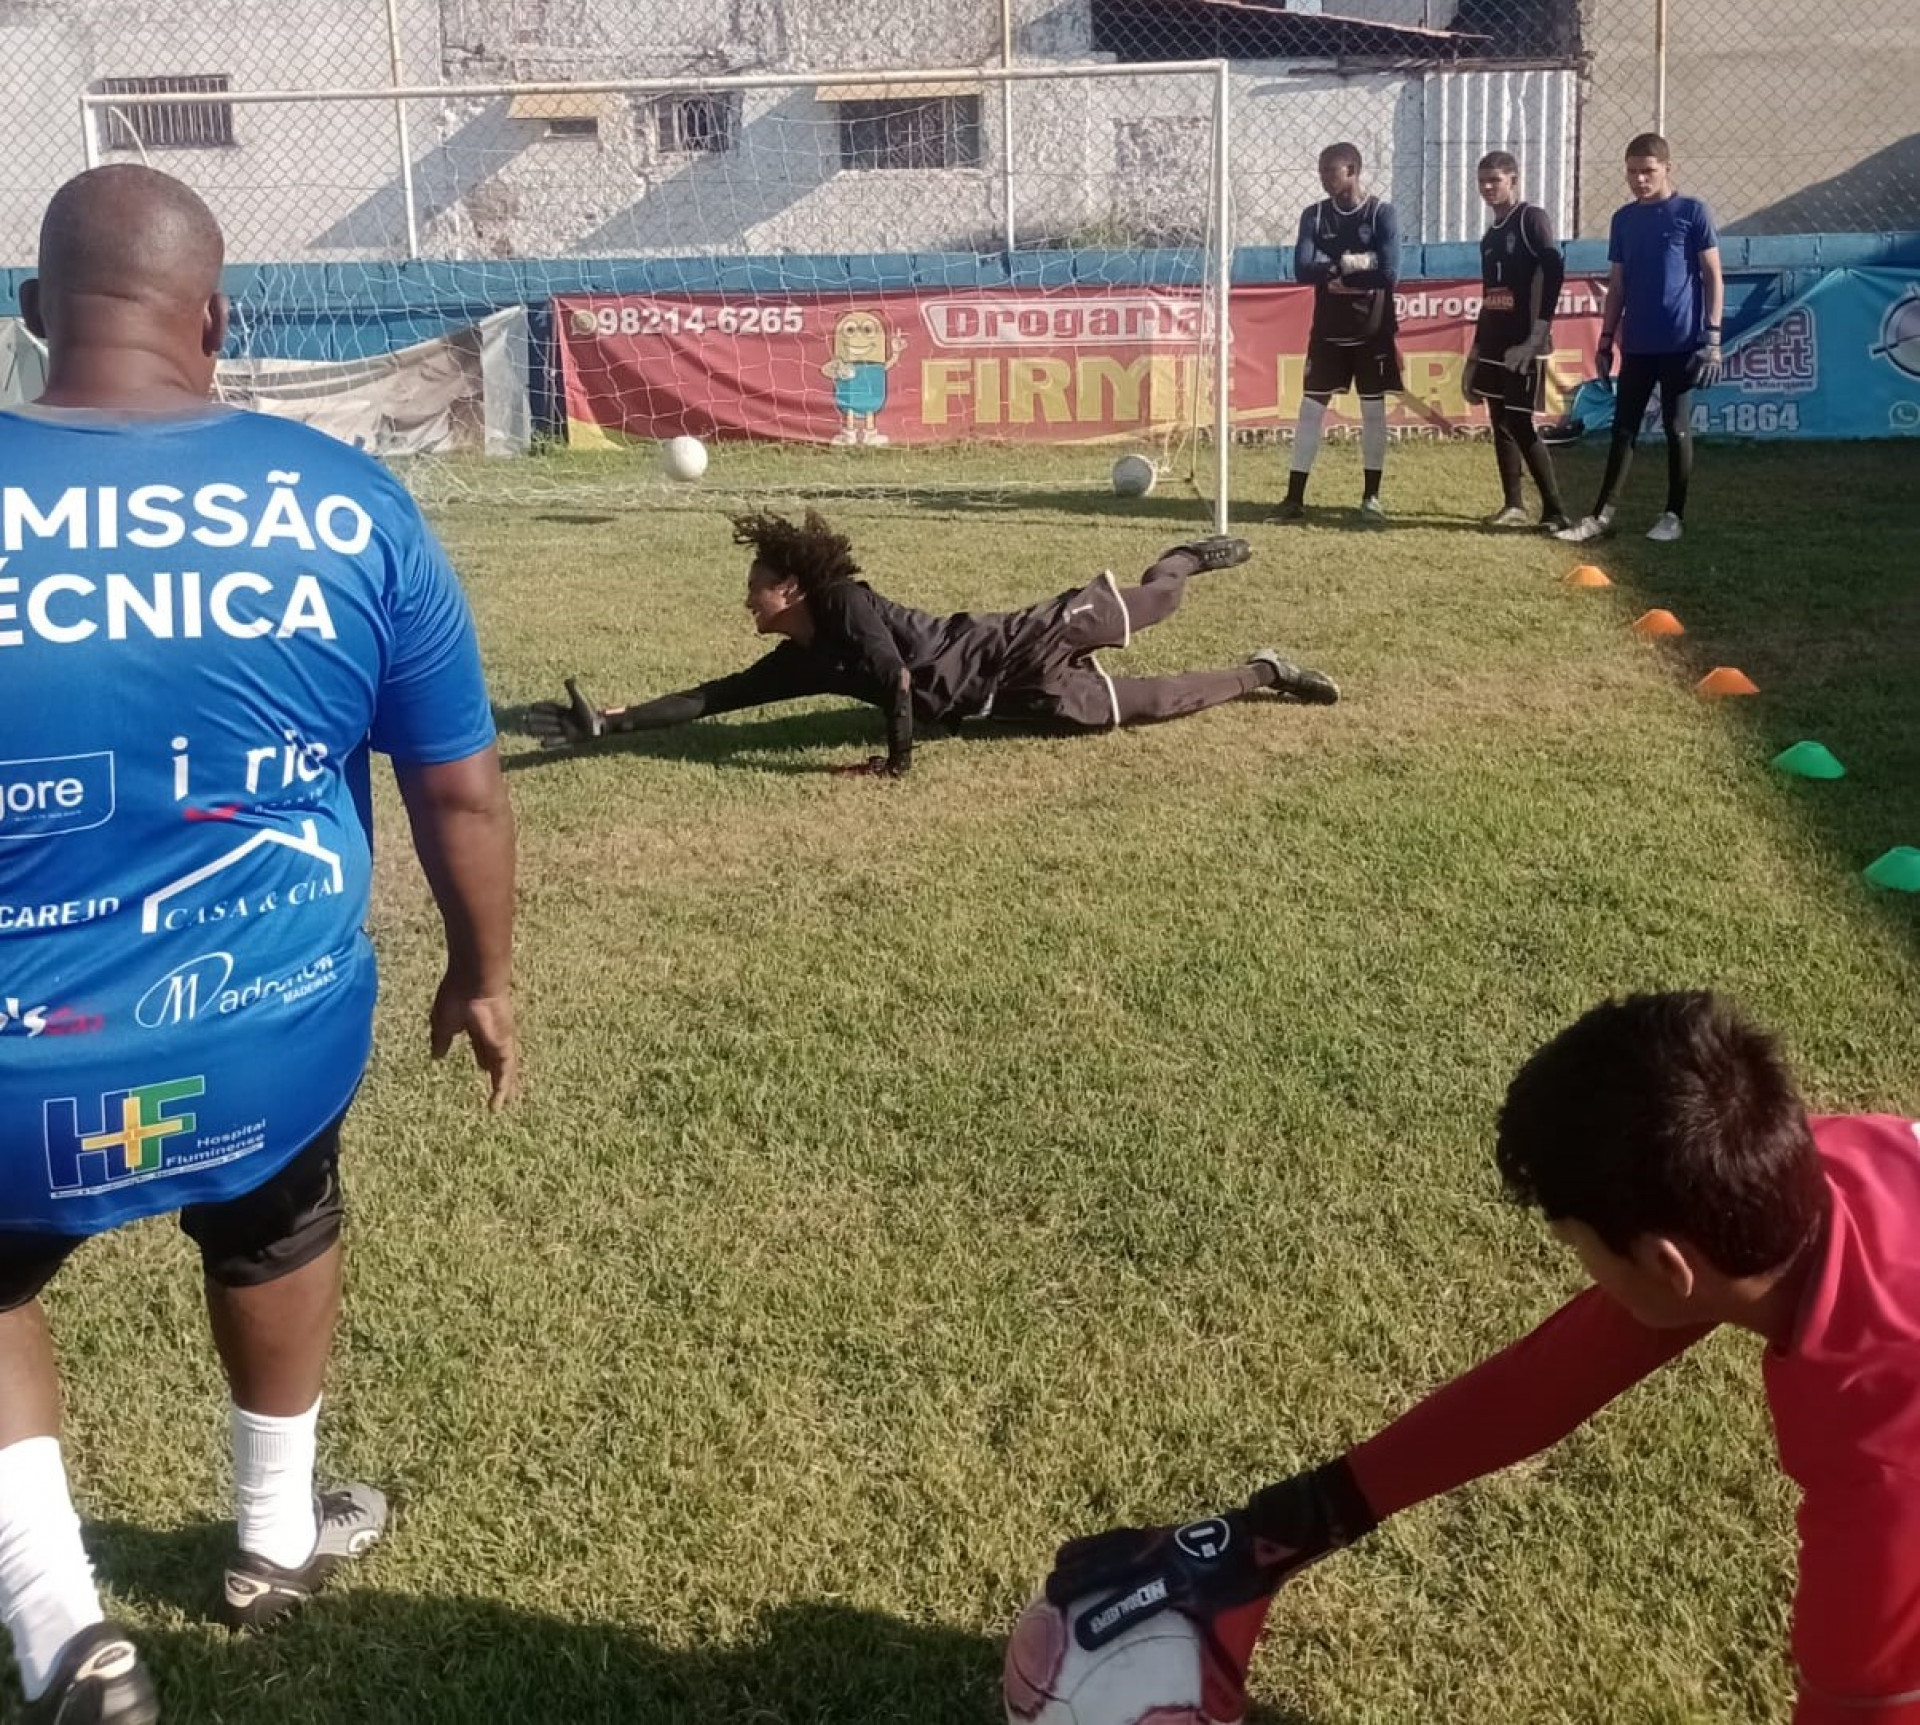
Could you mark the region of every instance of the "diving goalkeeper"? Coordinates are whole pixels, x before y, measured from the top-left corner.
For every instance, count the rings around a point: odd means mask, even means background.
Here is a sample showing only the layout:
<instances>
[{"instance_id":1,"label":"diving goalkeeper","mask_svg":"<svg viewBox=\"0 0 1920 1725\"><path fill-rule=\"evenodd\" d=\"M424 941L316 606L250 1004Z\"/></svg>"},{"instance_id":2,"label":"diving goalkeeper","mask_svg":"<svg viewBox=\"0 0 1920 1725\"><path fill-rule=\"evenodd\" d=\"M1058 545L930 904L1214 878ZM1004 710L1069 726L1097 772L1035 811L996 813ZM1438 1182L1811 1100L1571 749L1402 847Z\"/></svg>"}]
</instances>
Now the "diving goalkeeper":
<instances>
[{"instance_id":1,"label":"diving goalkeeper","mask_svg":"<svg viewBox=\"0 0 1920 1725\"><path fill-rule=\"evenodd\" d=\"M819 695L840 695L877 707L886 715L888 752L834 770L898 778L910 769L916 722L952 725L988 718L1078 730L1101 730L1178 718L1263 691L1295 703L1331 704L1339 698L1334 681L1263 648L1242 666L1146 678L1114 677L1098 662L1099 650L1126 648L1135 633L1173 614L1192 575L1239 565L1252 554L1244 539L1215 536L1172 548L1124 590L1110 572L1031 607L1014 612L935 615L890 601L861 580L850 542L810 508L800 522L769 512L732 517L735 544L752 547L745 604L759 634L783 637L777 647L743 670L634 705L598 709L568 680L569 701L536 703L528 726L546 748L582 747L611 736L675 726L712 715Z\"/></svg>"}]
</instances>

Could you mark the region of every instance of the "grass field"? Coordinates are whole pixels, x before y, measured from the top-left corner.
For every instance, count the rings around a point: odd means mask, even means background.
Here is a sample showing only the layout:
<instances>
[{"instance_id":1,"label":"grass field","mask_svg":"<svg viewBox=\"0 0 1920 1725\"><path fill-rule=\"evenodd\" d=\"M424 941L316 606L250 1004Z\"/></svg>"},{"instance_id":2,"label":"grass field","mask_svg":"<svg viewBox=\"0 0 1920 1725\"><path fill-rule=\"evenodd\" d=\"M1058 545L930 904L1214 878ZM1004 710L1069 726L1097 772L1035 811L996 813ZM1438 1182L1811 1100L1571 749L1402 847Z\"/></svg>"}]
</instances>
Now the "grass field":
<instances>
[{"instance_id":1,"label":"grass field","mask_svg":"<svg viewBox=\"0 0 1920 1725\"><path fill-rule=\"evenodd\" d=\"M1920 901L1872 893L1857 871L1884 848L1920 842L1920 590L1911 555L1910 449L1703 448L1687 540L1601 546L1612 591L1567 590L1568 549L1473 528L1494 499L1485 448L1396 451L1385 532L1352 527L1357 456L1329 448L1305 528L1252 527L1254 563L1193 582L1184 609L1125 656L1136 672L1235 662L1267 642L1332 671L1347 697L1333 710L1251 701L1159 729L1082 739L928 739L903 783L831 779L822 769L875 747L877 715L827 704L739 716L588 758L539 757L510 727L570 671L605 702L656 693L746 661L741 559L710 509L453 508L439 517L478 614L520 823L524 1105L488 1120L471 1071L424 1058L438 928L388 794L374 919L386 977L378 1055L349 1132L350 1298L321 1436L324 1466L386 1483L401 1505L391 1544L276 1638L235 1642L205 1622L229 1532L224 1407L187 1246L164 1224L98 1242L56 1284L76 1486L115 1605L140 1627L175 1720L985 1725L997 1718L998 1638L1067 1532L1209 1510L1348 1442L1546 1312L1577 1280L1539 1225L1501 1202L1489 1157L1493 1109L1523 1053L1609 990L1719 984L1784 1033L1815 1105L1920 1111ZM1773 1469L1752 1339L1720 1336L1535 1464L1408 1515L1285 1594L1255 1673L1267 1725L1782 1720L1792 1501ZM1105 456L998 456L1047 488L979 507L843 498L832 505L883 591L930 608L1013 606L1112 566L1129 574L1200 523L1192 498L1098 496ZM1767 757L1803 735L1824 740L1851 768L1835 785L1778 779ZM1687 686L1714 663L1745 667L1761 696L1710 706ZM1646 605L1675 609L1690 630L1676 648L1642 646L1625 626ZM1236 479L1246 519L1278 486L1276 456L1249 451ZM1658 444L1642 456L1623 521L1643 528L1658 506ZM1562 461L1571 498L1591 495L1598 450Z\"/></svg>"}]
</instances>

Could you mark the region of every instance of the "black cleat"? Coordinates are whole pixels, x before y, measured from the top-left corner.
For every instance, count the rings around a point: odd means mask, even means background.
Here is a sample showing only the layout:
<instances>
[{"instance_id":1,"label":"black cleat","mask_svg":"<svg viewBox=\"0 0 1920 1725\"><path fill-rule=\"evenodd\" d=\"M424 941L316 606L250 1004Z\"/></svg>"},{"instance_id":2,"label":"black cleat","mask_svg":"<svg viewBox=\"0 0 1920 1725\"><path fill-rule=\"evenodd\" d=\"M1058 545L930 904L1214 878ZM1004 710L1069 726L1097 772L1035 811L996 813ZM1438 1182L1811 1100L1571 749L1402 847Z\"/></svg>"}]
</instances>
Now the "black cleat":
<instances>
[{"instance_id":1,"label":"black cleat","mask_svg":"<svg viewBox=\"0 0 1920 1725\"><path fill-rule=\"evenodd\" d=\"M1245 538L1217 535L1169 548L1166 556L1182 551L1198 559L1200 571L1211 571L1233 567L1248 561L1252 554L1251 545Z\"/></svg>"},{"instance_id":2,"label":"black cleat","mask_svg":"<svg viewBox=\"0 0 1920 1725\"><path fill-rule=\"evenodd\" d=\"M26 1725L156 1725L161 1715L155 1688L135 1645L122 1628L104 1621L81 1631L65 1645L44 1695L27 1705L22 1716Z\"/></svg>"},{"instance_id":3,"label":"black cleat","mask_svg":"<svg viewBox=\"0 0 1920 1725\"><path fill-rule=\"evenodd\" d=\"M224 1577L222 1618L233 1629L268 1628L304 1605L341 1564L359 1558L380 1538L389 1521L386 1497L371 1485L350 1484L321 1494L315 1503L320 1528L315 1551L304 1565L288 1570L246 1550L238 1551L228 1563Z\"/></svg>"},{"instance_id":4,"label":"black cleat","mask_svg":"<svg viewBox=\"0 0 1920 1725\"><path fill-rule=\"evenodd\" d=\"M1288 498L1281 501L1265 519L1268 523L1279 524L1301 522L1306 518L1306 509L1303 501Z\"/></svg>"},{"instance_id":5,"label":"black cleat","mask_svg":"<svg viewBox=\"0 0 1920 1725\"><path fill-rule=\"evenodd\" d=\"M1301 666L1280 657L1274 649L1264 648L1253 654L1248 663L1266 665L1274 674L1273 692L1282 700L1300 704L1332 705L1340 699L1338 685L1322 672Z\"/></svg>"}]
</instances>

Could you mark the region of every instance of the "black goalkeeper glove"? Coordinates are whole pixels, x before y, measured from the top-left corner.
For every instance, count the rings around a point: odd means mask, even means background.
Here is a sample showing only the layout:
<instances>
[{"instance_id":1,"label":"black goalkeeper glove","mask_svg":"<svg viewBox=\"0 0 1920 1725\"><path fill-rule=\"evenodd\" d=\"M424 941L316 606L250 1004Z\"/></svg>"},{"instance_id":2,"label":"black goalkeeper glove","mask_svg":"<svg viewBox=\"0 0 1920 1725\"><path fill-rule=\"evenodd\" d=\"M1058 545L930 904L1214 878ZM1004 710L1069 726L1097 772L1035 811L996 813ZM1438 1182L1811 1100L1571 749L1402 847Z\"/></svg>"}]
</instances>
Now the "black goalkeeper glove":
<instances>
[{"instance_id":1,"label":"black goalkeeper glove","mask_svg":"<svg viewBox=\"0 0 1920 1725\"><path fill-rule=\"evenodd\" d=\"M1257 1491L1242 1508L1178 1527L1121 1528L1068 1541L1060 1547L1044 1589L1049 1600L1063 1610L1079 1606L1072 1625L1076 1641L1089 1651L1102 1647L1137 1624L1167 1609L1177 1609L1207 1625L1221 1614L1265 1598L1301 1569L1370 1532L1376 1522L1343 1459Z\"/></svg>"},{"instance_id":2,"label":"black goalkeeper glove","mask_svg":"<svg viewBox=\"0 0 1920 1725\"><path fill-rule=\"evenodd\" d=\"M531 705L527 714L527 728L545 750L577 747L604 736L608 729L605 714L590 703L580 690L575 679L564 679L568 702L539 702Z\"/></svg>"}]
</instances>

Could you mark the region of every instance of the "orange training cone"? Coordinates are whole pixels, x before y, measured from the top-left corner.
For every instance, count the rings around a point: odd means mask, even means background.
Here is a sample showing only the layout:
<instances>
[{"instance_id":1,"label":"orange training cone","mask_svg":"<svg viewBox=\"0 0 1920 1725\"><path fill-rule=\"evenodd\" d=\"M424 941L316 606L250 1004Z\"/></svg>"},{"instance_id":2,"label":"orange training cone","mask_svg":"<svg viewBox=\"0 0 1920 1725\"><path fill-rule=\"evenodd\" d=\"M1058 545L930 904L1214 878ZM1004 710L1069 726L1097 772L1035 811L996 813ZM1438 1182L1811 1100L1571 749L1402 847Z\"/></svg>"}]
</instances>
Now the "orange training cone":
<instances>
[{"instance_id":1,"label":"orange training cone","mask_svg":"<svg viewBox=\"0 0 1920 1725\"><path fill-rule=\"evenodd\" d=\"M1651 609L1644 613L1630 625L1634 633L1644 639L1650 640L1666 637L1676 637L1684 634L1684 627L1672 612L1662 609Z\"/></svg>"},{"instance_id":2,"label":"orange training cone","mask_svg":"<svg viewBox=\"0 0 1920 1725\"><path fill-rule=\"evenodd\" d=\"M1584 588L1604 588L1613 585L1608 577L1597 565L1583 564L1575 568L1564 578L1567 585Z\"/></svg>"},{"instance_id":3,"label":"orange training cone","mask_svg":"<svg viewBox=\"0 0 1920 1725\"><path fill-rule=\"evenodd\" d=\"M1758 686L1740 670L1733 667L1722 666L1713 668L1695 684L1695 692L1706 697L1749 696L1759 693Z\"/></svg>"}]
</instances>

